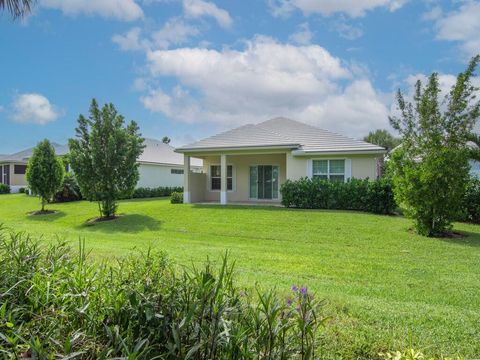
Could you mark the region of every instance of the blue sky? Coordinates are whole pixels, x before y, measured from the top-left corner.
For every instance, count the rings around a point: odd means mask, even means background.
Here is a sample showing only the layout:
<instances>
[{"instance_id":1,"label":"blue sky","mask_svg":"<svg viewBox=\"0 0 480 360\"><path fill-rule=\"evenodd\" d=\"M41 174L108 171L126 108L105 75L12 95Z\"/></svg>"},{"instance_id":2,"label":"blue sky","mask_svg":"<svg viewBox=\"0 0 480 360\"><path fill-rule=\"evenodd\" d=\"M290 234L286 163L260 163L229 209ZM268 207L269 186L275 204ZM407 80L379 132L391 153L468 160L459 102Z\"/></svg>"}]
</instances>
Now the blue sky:
<instances>
[{"instance_id":1,"label":"blue sky","mask_svg":"<svg viewBox=\"0 0 480 360\"><path fill-rule=\"evenodd\" d=\"M286 116L354 137L361 137L375 128L389 128L387 115L392 111L393 93L399 87L408 92L414 80L434 71L441 73L442 86L446 88L454 81L453 75L464 69L469 58L480 51L480 1L336 0L101 0L39 0L32 14L24 21L14 21L6 14L0 15L0 154L13 152L34 145L44 137L63 144L73 135L79 113L87 114L91 98L95 97L100 103L113 102L125 118L137 120L144 136L158 138L168 135L174 145L180 145L241 124L263 121L275 116Z\"/></svg>"}]
</instances>

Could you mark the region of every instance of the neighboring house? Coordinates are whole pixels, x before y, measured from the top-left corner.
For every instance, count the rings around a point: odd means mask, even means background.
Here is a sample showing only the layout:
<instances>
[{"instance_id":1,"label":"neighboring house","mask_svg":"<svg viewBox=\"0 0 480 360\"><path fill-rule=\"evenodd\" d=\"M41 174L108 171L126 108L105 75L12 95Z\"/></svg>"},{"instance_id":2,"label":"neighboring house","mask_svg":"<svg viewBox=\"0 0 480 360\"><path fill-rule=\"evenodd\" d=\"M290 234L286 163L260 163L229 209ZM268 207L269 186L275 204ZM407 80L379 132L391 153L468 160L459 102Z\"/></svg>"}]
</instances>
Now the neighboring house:
<instances>
[{"instance_id":1,"label":"neighboring house","mask_svg":"<svg viewBox=\"0 0 480 360\"><path fill-rule=\"evenodd\" d=\"M320 129L300 122L284 118L276 118L254 125L246 125L176 149L177 152L184 154L185 171L184 184L184 202L219 202L223 204L230 202L281 202L280 187L287 179L296 180L303 177L328 179L332 181L346 181L351 178L372 179L377 178L377 158L382 157L386 150L382 147ZM193 173L191 166L191 157L203 159L203 173Z\"/></svg>"},{"instance_id":2,"label":"neighboring house","mask_svg":"<svg viewBox=\"0 0 480 360\"><path fill-rule=\"evenodd\" d=\"M140 177L137 187L183 186L183 174L184 170L183 157L181 154L175 153L173 147L155 139L145 139L145 148L143 153L138 160ZM0 157L0 182L10 185L13 192L18 192L19 188L28 186L25 175L28 161L32 154L33 148L28 149L11 155ZM62 156L68 154L68 146L52 143L55 149L57 155ZM202 161L199 159L192 159L191 164L192 171L198 172L202 170Z\"/></svg>"}]
</instances>

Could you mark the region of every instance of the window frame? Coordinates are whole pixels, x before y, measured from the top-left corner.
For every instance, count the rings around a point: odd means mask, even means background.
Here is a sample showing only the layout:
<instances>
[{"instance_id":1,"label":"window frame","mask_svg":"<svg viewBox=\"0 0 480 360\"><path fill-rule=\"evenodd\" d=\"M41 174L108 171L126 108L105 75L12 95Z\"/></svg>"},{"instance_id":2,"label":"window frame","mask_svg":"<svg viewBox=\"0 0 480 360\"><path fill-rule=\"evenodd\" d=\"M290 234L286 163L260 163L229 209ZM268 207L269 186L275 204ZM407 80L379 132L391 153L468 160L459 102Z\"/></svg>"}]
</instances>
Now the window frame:
<instances>
[{"instance_id":1,"label":"window frame","mask_svg":"<svg viewBox=\"0 0 480 360\"><path fill-rule=\"evenodd\" d=\"M184 175L184 169L172 168L170 170L170 174L173 175Z\"/></svg>"},{"instance_id":2,"label":"window frame","mask_svg":"<svg viewBox=\"0 0 480 360\"><path fill-rule=\"evenodd\" d=\"M27 165L21 164L14 164L14 175L26 175ZM17 172L17 168L20 167L25 170L22 172Z\"/></svg>"},{"instance_id":3,"label":"window frame","mask_svg":"<svg viewBox=\"0 0 480 360\"><path fill-rule=\"evenodd\" d=\"M316 176L327 176L326 180L331 181L332 181L330 177L333 176L343 176L343 182L347 182L349 178L348 176L347 178L347 167L348 159L344 158L313 158L315 159L311 159L310 169L311 173L311 178L312 180L316 178ZM344 166L343 173L331 173L330 170L330 162L333 161L338 161L340 160L344 162ZM314 162L316 161L327 161L327 173L315 173L314 170Z\"/></svg>"},{"instance_id":4,"label":"window frame","mask_svg":"<svg viewBox=\"0 0 480 360\"><path fill-rule=\"evenodd\" d=\"M232 192L236 191L235 170L235 166L232 164L227 164L227 192ZM213 189L212 186L212 179L215 178L219 178L221 183L221 175L219 176L212 176L212 167L215 166L219 167L221 172L221 164L215 164L211 163L213 164L209 164L208 169L209 180L207 186L209 191L212 192L221 192L221 188L219 189ZM231 178L232 180L232 189L228 189L228 179ZM228 176L228 167L232 167L232 176Z\"/></svg>"}]
</instances>

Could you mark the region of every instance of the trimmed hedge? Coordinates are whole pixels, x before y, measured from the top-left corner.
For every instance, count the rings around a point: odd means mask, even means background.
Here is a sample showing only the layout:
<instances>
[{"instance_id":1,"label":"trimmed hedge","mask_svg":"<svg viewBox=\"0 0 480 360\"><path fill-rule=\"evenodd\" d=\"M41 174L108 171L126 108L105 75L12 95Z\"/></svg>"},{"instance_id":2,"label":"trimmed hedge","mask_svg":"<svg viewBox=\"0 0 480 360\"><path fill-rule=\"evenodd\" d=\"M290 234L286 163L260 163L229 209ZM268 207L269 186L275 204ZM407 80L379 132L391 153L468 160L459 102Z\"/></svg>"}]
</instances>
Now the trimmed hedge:
<instances>
[{"instance_id":1,"label":"trimmed hedge","mask_svg":"<svg viewBox=\"0 0 480 360\"><path fill-rule=\"evenodd\" d=\"M472 176L467 185L464 199L464 203L463 207L464 215L461 220L476 223L480 223L480 180Z\"/></svg>"},{"instance_id":2,"label":"trimmed hedge","mask_svg":"<svg viewBox=\"0 0 480 360\"><path fill-rule=\"evenodd\" d=\"M136 189L135 190L132 197L133 198L145 198L162 197L166 197L171 196L173 192L183 192L183 187L165 187L149 188L141 187Z\"/></svg>"},{"instance_id":3,"label":"trimmed hedge","mask_svg":"<svg viewBox=\"0 0 480 360\"><path fill-rule=\"evenodd\" d=\"M282 204L287 207L291 207L317 209L328 209L351 210L363 211L381 214L392 214L396 207L391 181L383 178L375 181L352 179L344 183L315 179L303 178L296 181L287 180L281 187Z\"/></svg>"},{"instance_id":4,"label":"trimmed hedge","mask_svg":"<svg viewBox=\"0 0 480 360\"><path fill-rule=\"evenodd\" d=\"M5 184L0 184L0 194L9 194L11 191L10 186Z\"/></svg>"}]
</instances>

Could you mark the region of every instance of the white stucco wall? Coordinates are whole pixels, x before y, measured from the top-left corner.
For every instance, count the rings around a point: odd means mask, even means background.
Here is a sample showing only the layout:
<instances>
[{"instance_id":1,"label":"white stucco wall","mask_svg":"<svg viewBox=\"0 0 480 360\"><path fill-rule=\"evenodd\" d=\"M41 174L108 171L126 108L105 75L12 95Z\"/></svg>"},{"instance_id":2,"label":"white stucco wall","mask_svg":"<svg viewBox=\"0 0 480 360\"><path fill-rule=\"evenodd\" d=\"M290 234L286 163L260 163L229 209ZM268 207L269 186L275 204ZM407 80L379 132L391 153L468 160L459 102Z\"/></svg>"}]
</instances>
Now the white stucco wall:
<instances>
[{"instance_id":1,"label":"white stucco wall","mask_svg":"<svg viewBox=\"0 0 480 360\"><path fill-rule=\"evenodd\" d=\"M173 166L152 164L140 164L139 169L140 178L137 187L148 187L152 188L161 186L166 187L183 186L183 174L172 174L170 169L184 170L182 165L177 166Z\"/></svg>"}]
</instances>

